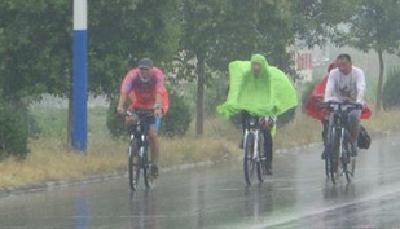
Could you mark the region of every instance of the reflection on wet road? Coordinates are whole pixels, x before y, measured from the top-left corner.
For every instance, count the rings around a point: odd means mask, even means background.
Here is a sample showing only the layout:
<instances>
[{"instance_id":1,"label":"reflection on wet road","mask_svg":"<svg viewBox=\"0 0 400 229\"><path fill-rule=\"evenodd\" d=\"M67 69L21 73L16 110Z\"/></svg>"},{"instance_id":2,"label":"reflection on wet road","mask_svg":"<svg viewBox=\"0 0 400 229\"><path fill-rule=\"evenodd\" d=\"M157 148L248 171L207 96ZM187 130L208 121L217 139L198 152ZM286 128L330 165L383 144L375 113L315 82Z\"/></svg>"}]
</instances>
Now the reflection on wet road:
<instances>
[{"instance_id":1,"label":"reflection on wet road","mask_svg":"<svg viewBox=\"0 0 400 229\"><path fill-rule=\"evenodd\" d=\"M343 179L335 186L325 180L323 164L320 158L320 149L315 148L310 151L276 156L274 167L274 175L263 184L249 187L244 186L241 164L239 162L211 168L183 172L163 174L154 190L149 191L141 190L133 194L129 192L126 180L99 184L0 199L0 228L35 228L39 229L52 228L78 229L99 228L163 229L168 228L400 228L400 156L399 147L400 135L375 141L371 149L359 153L356 176L350 185Z\"/></svg>"}]
</instances>

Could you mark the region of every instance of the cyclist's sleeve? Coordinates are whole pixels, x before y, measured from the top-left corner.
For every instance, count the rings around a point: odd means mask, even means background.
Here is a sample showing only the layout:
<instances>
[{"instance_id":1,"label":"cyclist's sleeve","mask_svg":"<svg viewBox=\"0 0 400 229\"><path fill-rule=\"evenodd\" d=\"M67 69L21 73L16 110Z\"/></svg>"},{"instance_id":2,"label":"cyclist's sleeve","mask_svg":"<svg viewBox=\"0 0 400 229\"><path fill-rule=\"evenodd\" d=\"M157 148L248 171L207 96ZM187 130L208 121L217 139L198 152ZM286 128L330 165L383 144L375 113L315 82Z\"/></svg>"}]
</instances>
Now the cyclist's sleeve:
<instances>
[{"instance_id":1,"label":"cyclist's sleeve","mask_svg":"<svg viewBox=\"0 0 400 229\"><path fill-rule=\"evenodd\" d=\"M137 71L136 69L129 71L128 73L125 77L123 83L122 82L120 93L123 94L128 94L133 91L133 83L132 85L133 80L136 76L138 72Z\"/></svg>"},{"instance_id":2,"label":"cyclist's sleeve","mask_svg":"<svg viewBox=\"0 0 400 229\"><path fill-rule=\"evenodd\" d=\"M329 74L328 80L325 89L325 97L324 101L326 102L331 101L337 101L337 97L335 95L335 71L331 71Z\"/></svg>"},{"instance_id":3,"label":"cyclist's sleeve","mask_svg":"<svg viewBox=\"0 0 400 229\"><path fill-rule=\"evenodd\" d=\"M165 88L164 83L164 75L162 71L159 69L158 68L154 69L154 70L157 77L156 86L156 92L161 94L163 93Z\"/></svg>"},{"instance_id":4,"label":"cyclist's sleeve","mask_svg":"<svg viewBox=\"0 0 400 229\"><path fill-rule=\"evenodd\" d=\"M357 79L357 98L356 102L359 103L363 103L364 99L364 97L366 85L364 72L361 70L357 71L359 72Z\"/></svg>"}]
</instances>

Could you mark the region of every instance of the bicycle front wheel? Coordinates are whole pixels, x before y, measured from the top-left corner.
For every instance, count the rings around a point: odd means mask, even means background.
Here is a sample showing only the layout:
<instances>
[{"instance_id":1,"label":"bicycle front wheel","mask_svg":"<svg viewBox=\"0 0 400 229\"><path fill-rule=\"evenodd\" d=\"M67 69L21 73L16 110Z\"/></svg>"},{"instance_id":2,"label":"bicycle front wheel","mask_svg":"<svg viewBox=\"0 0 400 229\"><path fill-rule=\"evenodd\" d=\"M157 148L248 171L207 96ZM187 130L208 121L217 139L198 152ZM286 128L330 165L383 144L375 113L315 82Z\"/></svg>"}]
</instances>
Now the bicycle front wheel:
<instances>
[{"instance_id":1,"label":"bicycle front wheel","mask_svg":"<svg viewBox=\"0 0 400 229\"><path fill-rule=\"evenodd\" d=\"M253 180L255 169L255 164L253 159L254 151L254 134L251 133L246 136L244 148L244 152L243 167L244 171L245 179L247 185L251 185L251 181Z\"/></svg>"},{"instance_id":2,"label":"bicycle front wheel","mask_svg":"<svg viewBox=\"0 0 400 229\"><path fill-rule=\"evenodd\" d=\"M138 183L140 174L140 168L139 157L137 156L137 152L136 141L134 138L132 141L131 139L130 145L128 151L128 174L129 186L131 189L131 190L135 191L137 188Z\"/></svg>"},{"instance_id":3,"label":"bicycle front wheel","mask_svg":"<svg viewBox=\"0 0 400 229\"><path fill-rule=\"evenodd\" d=\"M330 177L333 184L336 184L336 179L335 174L338 173L339 160L339 156L340 138L338 130L336 128L332 128L330 132L329 141L329 151L328 153L329 163Z\"/></svg>"}]
</instances>

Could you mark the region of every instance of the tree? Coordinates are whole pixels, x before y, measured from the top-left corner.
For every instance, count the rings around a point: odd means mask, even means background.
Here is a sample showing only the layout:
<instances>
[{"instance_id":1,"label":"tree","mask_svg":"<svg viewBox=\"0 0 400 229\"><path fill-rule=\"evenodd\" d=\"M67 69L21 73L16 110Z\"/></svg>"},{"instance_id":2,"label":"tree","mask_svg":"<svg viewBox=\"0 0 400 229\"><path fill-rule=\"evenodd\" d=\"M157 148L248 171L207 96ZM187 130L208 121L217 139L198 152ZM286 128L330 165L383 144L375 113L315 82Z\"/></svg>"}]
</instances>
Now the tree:
<instances>
[{"instance_id":1,"label":"tree","mask_svg":"<svg viewBox=\"0 0 400 229\"><path fill-rule=\"evenodd\" d=\"M350 25L348 37L349 44L366 52L372 49L376 51L378 55L379 65L379 72L378 85L376 97L376 108L378 111L382 109L382 95L384 79L384 69L383 52L394 53L399 49L400 35L400 0L358 0L354 8L355 12L354 16L350 18Z\"/></svg>"},{"instance_id":2,"label":"tree","mask_svg":"<svg viewBox=\"0 0 400 229\"><path fill-rule=\"evenodd\" d=\"M17 106L26 105L21 103L23 99L31 98L46 92L57 95L70 95L71 88L72 46L72 15L72 1L68 0L41 1L9 0L0 1L0 55L3 59L0 63L0 90L4 91L5 99ZM158 63L169 60L177 51L179 39L179 25L177 16L179 0L170 0L164 1L150 0L144 1L138 0L98 1L90 0L89 7L89 90L96 93L105 93L110 94L118 88L123 76L129 68L127 61L129 56L141 57L146 56L152 57Z\"/></svg>"},{"instance_id":3,"label":"tree","mask_svg":"<svg viewBox=\"0 0 400 229\"><path fill-rule=\"evenodd\" d=\"M179 45L180 28L178 15L179 9L179 0L168 0L164 1L150 0L143 1L139 0L100 1L95 0L89 1L89 70L89 85L90 91L97 93L105 93L111 96L118 89L123 77L131 67L130 59L137 58L149 57L153 59L157 65L170 61L176 55Z\"/></svg>"},{"instance_id":4,"label":"tree","mask_svg":"<svg viewBox=\"0 0 400 229\"><path fill-rule=\"evenodd\" d=\"M330 39L338 42L342 40L345 33L342 29L342 25L347 22L350 17L354 15L354 5L356 4L354 0L347 1L345 0L295 0L291 3L294 20L294 29L299 39L305 40L310 47L314 45L323 45Z\"/></svg>"},{"instance_id":5,"label":"tree","mask_svg":"<svg viewBox=\"0 0 400 229\"><path fill-rule=\"evenodd\" d=\"M379 70L378 87L376 95L376 106L377 110L381 110L382 106L382 89L384 80L383 75L384 71L383 52L399 54L400 40L400 7L400 0L353 0L349 1L343 0L337 0L333 1L329 0L296 0L293 5L296 19L296 28L300 38L307 40L310 45L319 44L323 44L328 38L341 47L347 45L357 48L366 52L373 50L377 52L379 63Z\"/></svg>"},{"instance_id":6,"label":"tree","mask_svg":"<svg viewBox=\"0 0 400 229\"><path fill-rule=\"evenodd\" d=\"M236 0L226 1L216 0L218 1L204 0L206 1L184 0L183 5L183 21L182 48L184 55L183 60L190 66L181 73L182 77L190 76L190 79L197 79L197 109L196 132L199 136L203 133L204 87L209 83L210 76L212 72L227 72L227 67L229 62L235 60L249 60L252 53L262 53L272 60L272 64L277 64L286 69L290 58L286 54L286 47L294 38L292 23L289 4L287 1L268 0L248 1ZM194 63L190 63L194 59Z\"/></svg>"},{"instance_id":7,"label":"tree","mask_svg":"<svg viewBox=\"0 0 400 229\"><path fill-rule=\"evenodd\" d=\"M191 80L197 78L197 94L196 131L196 135L203 135L203 121L204 99L204 87L207 79L206 72L207 67L206 64L210 52L215 46L217 34L219 33L218 28L225 15L225 12L228 2L223 0L206 0L202 1L190 0L183 0L182 11L183 9L183 18L181 44L183 55L184 67L179 77L188 78ZM191 75L186 75L187 72Z\"/></svg>"},{"instance_id":8,"label":"tree","mask_svg":"<svg viewBox=\"0 0 400 229\"><path fill-rule=\"evenodd\" d=\"M49 2L41 1L6 0L0 2L0 55L2 58L0 65L0 85L6 97L11 100L19 100L24 97L30 97L45 92L56 94L60 94L66 92L69 87L69 83L68 76L70 75L72 38L71 33L71 14L69 1L63 0L57 0Z\"/></svg>"},{"instance_id":9,"label":"tree","mask_svg":"<svg viewBox=\"0 0 400 229\"><path fill-rule=\"evenodd\" d=\"M2 60L0 64L0 88L3 92L2 98L8 105L8 110L12 110L15 113L11 123L16 124L8 126L10 133L22 133L21 130L27 130L27 120L28 112L27 107L32 99L38 99L38 95L45 92L57 95L64 95L70 90L70 86L72 43L71 2L66 0L57 0L49 2L41 1L6 0L0 2L0 56L2 56ZM25 148L27 143L21 135L20 147ZM21 151L14 148L13 151Z\"/></svg>"}]
</instances>

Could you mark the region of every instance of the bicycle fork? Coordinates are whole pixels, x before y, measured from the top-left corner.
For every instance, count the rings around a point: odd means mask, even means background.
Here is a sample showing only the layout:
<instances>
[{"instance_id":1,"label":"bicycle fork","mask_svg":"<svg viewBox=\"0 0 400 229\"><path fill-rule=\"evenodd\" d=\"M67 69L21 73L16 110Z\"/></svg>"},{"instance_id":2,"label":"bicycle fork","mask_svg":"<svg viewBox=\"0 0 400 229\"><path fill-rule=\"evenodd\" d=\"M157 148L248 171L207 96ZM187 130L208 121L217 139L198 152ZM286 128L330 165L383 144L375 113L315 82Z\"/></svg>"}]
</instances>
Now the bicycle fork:
<instances>
[{"instance_id":1,"label":"bicycle fork","mask_svg":"<svg viewBox=\"0 0 400 229\"><path fill-rule=\"evenodd\" d=\"M256 130L254 133L254 149L253 158L252 158L255 162L259 162L260 161L259 156L259 130ZM243 159L245 159L246 147L247 147L246 142L247 137L249 136L250 132L251 131L247 130L246 129L243 141Z\"/></svg>"},{"instance_id":2,"label":"bicycle fork","mask_svg":"<svg viewBox=\"0 0 400 229\"><path fill-rule=\"evenodd\" d=\"M129 144L128 151L128 156L131 157L133 152L132 145L133 144ZM130 138L130 142L132 143L134 139L134 135L131 135Z\"/></svg>"},{"instance_id":3,"label":"bicycle fork","mask_svg":"<svg viewBox=\"0 0 400 229\"><path fill-rule=\"evenodd\" d=\"M339 146L339 159L343 159L343 141L345 132L344 128L341 128L341 135L339 137L338 141L340 145Z\"/></svg>"},{"instance_id":4,"label":"bicycle fork","mask_svg":"<svg viewBox=\"0 0 400 229\"><path fill-rule=\"evenodd\" d=\"M259 163L260 162L259 153L259 130L256 130L254 134L255 135L254 138L254 159L256 163Z\"/></svg>"}]
</instances>

